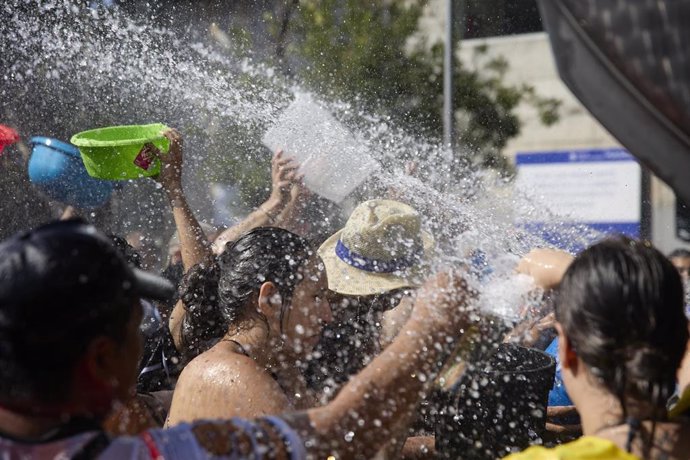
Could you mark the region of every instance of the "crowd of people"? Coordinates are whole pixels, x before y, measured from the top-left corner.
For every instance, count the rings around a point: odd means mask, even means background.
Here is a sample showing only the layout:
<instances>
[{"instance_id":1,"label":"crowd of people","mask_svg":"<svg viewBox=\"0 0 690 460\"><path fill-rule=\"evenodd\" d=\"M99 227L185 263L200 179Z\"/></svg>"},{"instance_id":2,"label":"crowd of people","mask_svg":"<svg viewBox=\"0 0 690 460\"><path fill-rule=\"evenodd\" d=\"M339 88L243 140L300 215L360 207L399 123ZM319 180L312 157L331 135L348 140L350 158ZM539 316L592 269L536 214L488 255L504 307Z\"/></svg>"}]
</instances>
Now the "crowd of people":
<instances>
[{"instance_id":1,"label":"crowd of people","mask_svg":"<svg viewBox=\"0 0 690 460\"><path fill-rule=\"evenodd\" d=\"M408 204L390 199L369 200L357 205L342 229L320 241L309 240L300 230L300 199L306 194L296 162L279 152L272 161L273 188L270 197L240 223L219 233L200 225L187 202L182 185L183 151L181 134L171 129L164 134L172 143L157 180L167 195L176 228L163 276L141 270L141 256L121 237L105 235L84 220L69 218L24 231L0 243L0 450L4 459L24 459L367 458L435 458L434 433L416 429L420 403L441 386L450 365L458 367L457 345L482 317L462 266L431 273L434 237L424 230L423 216ZM668 258L646 242L616 236L602 241L573 256L556 250L537 249L527 254L515 268L551 294L552 307L519 325L504 338L533 347L557 337L559 371L574 407L550 408L541 443L509 457L516 459L585 458L684 459L689 446L690 362L685 358L689 340L684 291L690 253L674 253ZM566 412L577 412L575 422L567 424L561 420ZM497 458L511 453L495 451Z\"/></svg>"}]
</instances>

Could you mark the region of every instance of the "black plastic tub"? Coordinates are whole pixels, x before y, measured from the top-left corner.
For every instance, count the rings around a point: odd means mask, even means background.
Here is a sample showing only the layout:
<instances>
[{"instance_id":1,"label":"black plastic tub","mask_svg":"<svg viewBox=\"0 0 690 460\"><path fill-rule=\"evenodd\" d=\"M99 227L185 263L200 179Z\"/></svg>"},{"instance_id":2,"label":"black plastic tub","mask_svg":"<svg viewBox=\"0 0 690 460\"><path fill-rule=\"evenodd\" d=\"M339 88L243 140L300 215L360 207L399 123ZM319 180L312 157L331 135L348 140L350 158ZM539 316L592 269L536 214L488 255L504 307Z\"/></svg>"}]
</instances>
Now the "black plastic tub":
<instances>
[{"instance_id":1,"label":"black plastic tub","mask_svg":"<svg viewBox=\"0 0 690 460\"><path fill-rule=\"evenodd\" d=\"M440 459L490 459L501 458L512 451L522 450L541 437L545 429L548 395L554 380L555 362L552 357L541 351L512 344L501 344L496 352L487 361L469 366L461 378L443 396L442 411L436 415L436 449Z\"/></svg>"}]
</instances>

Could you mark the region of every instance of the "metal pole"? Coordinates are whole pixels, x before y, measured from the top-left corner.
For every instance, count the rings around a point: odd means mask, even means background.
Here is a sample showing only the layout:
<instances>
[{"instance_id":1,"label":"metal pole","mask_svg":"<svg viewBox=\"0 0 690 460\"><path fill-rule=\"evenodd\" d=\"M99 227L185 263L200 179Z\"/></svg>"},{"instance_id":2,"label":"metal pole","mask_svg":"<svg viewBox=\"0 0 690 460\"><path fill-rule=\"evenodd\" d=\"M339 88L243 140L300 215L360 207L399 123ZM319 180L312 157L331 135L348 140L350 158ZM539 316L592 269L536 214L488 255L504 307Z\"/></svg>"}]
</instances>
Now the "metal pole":
<instances>
[{"instance_id":1,"label":"metal pole","mask_svg":"<svg viewBox=\"0 0 690 460\"><path fill-rule=\"evenodd\" d=\"M455 33L454 0L446 0L446 20L445 37L444 60L444 84L443 127L443 143L449 149L454 150L454 125L453 86L455 38Z\"/></svg>"},{"instance_id":2,"label":"metal pole","mask_svg":"<svg viewBox=\"0 0 690 460\"><path fill-rule=\"evenodd\" d=\"M651 185L652 180L650 170L641 164L641 209L640 232L640 239L652 242L652 216Z\"/></svg>"}]
</instances>

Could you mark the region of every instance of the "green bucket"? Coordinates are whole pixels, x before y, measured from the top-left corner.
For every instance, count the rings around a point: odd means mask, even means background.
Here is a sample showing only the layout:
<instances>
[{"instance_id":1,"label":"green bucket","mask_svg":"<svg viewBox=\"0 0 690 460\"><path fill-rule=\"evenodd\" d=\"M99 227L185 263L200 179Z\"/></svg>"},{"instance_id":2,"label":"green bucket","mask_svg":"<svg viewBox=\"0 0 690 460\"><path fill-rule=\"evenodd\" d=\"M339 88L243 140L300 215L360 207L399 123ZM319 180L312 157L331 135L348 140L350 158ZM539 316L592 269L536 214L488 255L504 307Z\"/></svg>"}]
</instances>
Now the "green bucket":
<instances>
[{"instance_id":1,"label":"green bucket","mask_svg":"<svg viewBox=\"0 0 690 460\"><path fill-rule=\"evenodd\" d=\"M101 128L82 132L74 135L71 139L71 143L79 148L83 162L89 175L96 178L112 180L121 180L155 176L160 172L160 160L151 156L145 147L147 143L152 144L162 152L167 154L169 147L169 140L160 133L170 128L162 124L119 126Z\"/></svg>"}]
</instances>

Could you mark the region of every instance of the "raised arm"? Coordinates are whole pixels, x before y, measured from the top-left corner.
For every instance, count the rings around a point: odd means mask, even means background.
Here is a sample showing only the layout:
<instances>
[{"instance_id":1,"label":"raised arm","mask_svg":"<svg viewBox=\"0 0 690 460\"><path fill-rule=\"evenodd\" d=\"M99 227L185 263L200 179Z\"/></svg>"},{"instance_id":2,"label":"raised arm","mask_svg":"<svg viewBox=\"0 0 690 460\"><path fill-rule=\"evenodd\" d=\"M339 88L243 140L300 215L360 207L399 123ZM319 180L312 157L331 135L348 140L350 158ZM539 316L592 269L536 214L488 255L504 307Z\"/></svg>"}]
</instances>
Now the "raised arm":
<instances>
[{"instance_id":1,"label":"raised arm","mask_svg":"<svg viewBox=\"0 0 690 460\"><path fill-rule=\"evenodd\" d=\"M183 266L185 272L195 265L202 263L211 263L213 256L209 242L187 202L183 191L182 180L183 152L182 137L177 131L170 129L163 134L170 140L170 148L168 154L159 155L161 162L161 171L156 180L161 184L170 204L178 234ZM178 301L170 315L169 327L175 343L179 349L181 324L185 313L183 302Z\"/></svg>"},{"instance_id":2,"label":"raised arm","mask_svg":"<svg viewBox=\"0 0 690 460\"><path fill-rule=\"evenodd\" d=\"M534 249L522 258L516 268L517 272L531 276L537 285L544 289L552 289L558 286L566 271L574 259L574 256L564 251L552 249Z\"/></svg>"},{"instance_id":3,"label":"raised arm","mask_svg":"<svg viewBox=\"0 0 690 460\"><path fill-rule=\"evenodd\" d=\"M298 171L299 166L294 159L284 157L283 152L279 150L272 159L272 190L269 198L241 222L221 233L214 242L215 251L219 253L223 251L227 243L234 241L247 232L255 228L263 226L277 226L277 219L286 207L290 199L290 192L293 184L299 178Z\"/></svg>"},{"instance_id":4,"label":"raised arm","mask_svg":"<svg viewBox=\"0 0 690 460\"><path fill-rule=\"evenodd\" d=\"M176 130L170 129L163 134L170 140L170 149L168 153L160 155L161 163L161 171L156 180L161 184L170 204L179 238L182 260L185 272L193 266L200 263L210 262L213 256L208 240L187 202L183 191L182 180L183 156L183 145L182 136Z\"/></svg>"},{"instance_id":5,"label":"raised arm","mask_svg":"<svg viewBox=\"0 0 690 460\"><path fill-rule=\"evenodd\" d=\"M276 220L276 226L300 235L305 235L304 227L309 224L309 218L306 213L311 201L312 192L306 186L299 176L291 187L290 198L284 210L281 212Z\"/></svg>"},{"instance_id":6,"label":"raised arm","mask_svg":"<svg viewBox=\"0 0 690 460\"><path fill-rule=\"evenodd\" d=\"M532 250L522 258L516 267L516 272L533 277L535 285L545 290L553 289L557 287L574 258L571 254L560 250L539 248ZM548 330L554 328L555 320L553 312L534 318L532 315L526 315L528 319L522 320L505 336L504 341L515 342L528 347L533 346L543 333Z\"/></svg>"}]
</instances>

